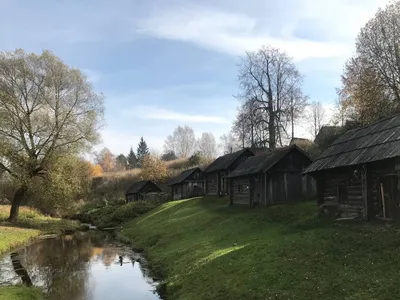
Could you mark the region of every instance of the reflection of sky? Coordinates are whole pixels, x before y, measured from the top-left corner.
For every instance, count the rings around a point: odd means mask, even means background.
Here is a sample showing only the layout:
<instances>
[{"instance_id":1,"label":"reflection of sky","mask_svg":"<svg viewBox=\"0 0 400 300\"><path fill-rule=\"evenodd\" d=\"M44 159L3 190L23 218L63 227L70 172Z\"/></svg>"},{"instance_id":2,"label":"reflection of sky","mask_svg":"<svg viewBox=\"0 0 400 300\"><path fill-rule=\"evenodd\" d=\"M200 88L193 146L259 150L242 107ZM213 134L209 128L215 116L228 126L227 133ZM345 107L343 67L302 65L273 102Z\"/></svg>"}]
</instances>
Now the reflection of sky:
<instances>
[{"instance_id":1,"label":"reflection of sky","mask_svg":"<svg viewBox=\"0 0 400 300\"><path fill-rule=\"evenodd\" d=\"M119 263L119 256L117 253L113 258L113 262L106 267L105 262L98 259L92 259L90 266L88 285L87 299L93 300L102 299L100 300L117 299L135 299L139 300L144 299L160 299L151 291L153 288L144 277L140 268L139 263L132 264L132 262L128 257L124 257L122 267ZM110 259L106 259L106 263L107 265Z\"/></svg>"},{"instance_id":2,"label":"reflection of sky","mask_svg":"<svg viewBox=\"0 0 400 300\"><path fill-rule=\"evenodd\" d=\"M120 247L115 247L108 245L104 247L94 247L89 240L88 243L80 244L76 250L84 252L89 250L89 256L82 256L84 269L76 270L74 274L78 272L86 272L89 276L80 276L82 288L82 294L74 296L70 295L71 299L64 293L68 291L68 278L65 279L63 284L58 281L58 287L53 287L62 291L63 299L76 300L129 300L160 299L157 295L153 293L155 287L152 281L146 274L146 270L136 261L140 256L129 249ZM28 258L29 246L18 251L22 264L27 270L34 285L46 289L51 285L48 266L36 260L38 256ZM20 284L21 280L14 271L9 253L0 258L0 285ZM40 259L46 261L47 246L51 247L50 243L41 242L36 243L36 248L39 252ZM73 255L72 251L65 249L65 253L59 253L59 256ZM121 267L119 260L119 255L123 256L123 263ZM60 300L59 295L55 299ZM85 298L80 298L84 295Z\"/></svg>"}]
</instances>

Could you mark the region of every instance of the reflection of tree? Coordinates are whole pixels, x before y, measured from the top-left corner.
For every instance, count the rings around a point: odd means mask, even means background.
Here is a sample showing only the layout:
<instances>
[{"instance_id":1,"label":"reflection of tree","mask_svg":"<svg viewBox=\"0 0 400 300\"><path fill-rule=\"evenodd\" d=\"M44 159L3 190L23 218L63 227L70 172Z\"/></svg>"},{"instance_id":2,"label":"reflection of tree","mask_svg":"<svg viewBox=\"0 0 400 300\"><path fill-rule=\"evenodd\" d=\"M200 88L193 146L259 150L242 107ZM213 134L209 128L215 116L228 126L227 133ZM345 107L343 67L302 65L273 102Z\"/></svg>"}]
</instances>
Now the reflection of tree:
<instances>
[{"instance_id":1,"label":"reflection of tree","mask_svg":"<svg viewBox=\"0 0 400 300\"><path fill-rule=\"evenodd\" d=\"M32 282L30 277L28 273L21 263L19 256L20 255L16 252L14 252L10 254L10 256L12 263L14 271L16 272L21 279L24 284L28 286L32 286Z\"/></svg>"},{"instance_id":2,"label":"reflection of tree","mask_svg":"<svg viewBox=\"0 0 400 300\"><path fill-rule=\"evenodd\" d=\"M44 287L51 295L51 299L60 299L76 300L85 298L85 285L87 281L87 263L90 259L92 252L92 247L89 236L81 235L76 235L72 240L69 236L65 236L36 243L26 248L25 260L35 284Z\"/></svg>"}]
</instances>

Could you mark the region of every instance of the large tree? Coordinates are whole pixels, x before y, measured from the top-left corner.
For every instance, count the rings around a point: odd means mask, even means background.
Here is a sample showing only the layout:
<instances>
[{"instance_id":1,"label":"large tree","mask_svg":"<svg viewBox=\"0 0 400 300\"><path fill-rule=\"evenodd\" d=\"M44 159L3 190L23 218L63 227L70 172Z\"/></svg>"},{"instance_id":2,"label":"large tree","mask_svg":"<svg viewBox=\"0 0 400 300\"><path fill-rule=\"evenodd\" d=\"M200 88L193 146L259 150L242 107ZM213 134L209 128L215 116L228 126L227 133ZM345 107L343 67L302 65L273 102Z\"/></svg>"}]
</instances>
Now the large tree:
<instances>
[{"instance_id":1,"label":"large tree","mask_svg":"<svg viewBox=\"0 0 400 300\"><path fill-rule=\"evenodd\" d=\"M223 134L225 135L220 136L220 142L218 146L219 146L220 151L224 154L226 154L234 152L239 150L240 148L239 142L237 140L234 135L230 132L227 134Z\"/></svg>"},{"instance_id":2,"label":"large tree","mask_svg":"<svg viewBox=\"0 0 400 300\"><path fill-rule=\"evenodd\" d=\"M206 132L202 134L202 136L197 140L198 150L205 159L212 159L216 157L217 153L217 147L216 140L214 136L211 132Z\"/></svg>"},{"instance_id":3,"label":"large tree","mask_svg":"<svg viewBox=\"0 0 400 300\"><path fill-rule=\"evenodd\" d=\"M39 55L26 53L22 50L17 50L13 52L0 52L0 169L11 175L14 179L18 186L12 202L9 220L13 221L17 219L20 205L35 177L45 178L53 157L59 154L78 153L88 149L99 139L98 131L103 112L103 95L96 94L87 79L79 70L70 68L48 50Z\"/></svg>"},{"instance_id":4,"label":"large tree","mask_svg":"<svg viewBox=\"0 0 400 300\"><path fill-rule=\"evenodd\" d=\"M306 98L303 94L301 89L303 79L290 57L278 49L265 46L255 52L248 52L242 60L239 71L239 79L241 92L239 98L246 100L250 99L257 104L257 109L262 111L262 119L257 122L265 128L267 134L266 138L270 149L275 149L278 143L282 145L282 139L288 135L286 129L289 124L297 118L304 107Z\"/></svg>"},{"instance_id":5,"label":"large tree","mask_svg":"<svg viewBox=\"0 0 400 300\"><path fill-rule=\"evenodd\" d=\"M356 54L346 62L344 73L342 77L342 87L339 94L343 105L346 110L349 117L360 124L367 124L399 111L400 105L400 1L393 1L384 9L379 9L375 16L361 30L356 41Z\"/></svg>"},{"instance_id":6,"label":"large tree","mask_svg":"<svg viewBox=\"0 0 400 300\"><path fill-rule=\"evenodd\" d=\"M178 157L182 158L186 158L193 154L196 148L196 140L194 132L191 127L184 125L186 126L178 126L171 135L168 136L165 142L164 147L164 151L173 151Z\"/></svg>"}]
</instances>

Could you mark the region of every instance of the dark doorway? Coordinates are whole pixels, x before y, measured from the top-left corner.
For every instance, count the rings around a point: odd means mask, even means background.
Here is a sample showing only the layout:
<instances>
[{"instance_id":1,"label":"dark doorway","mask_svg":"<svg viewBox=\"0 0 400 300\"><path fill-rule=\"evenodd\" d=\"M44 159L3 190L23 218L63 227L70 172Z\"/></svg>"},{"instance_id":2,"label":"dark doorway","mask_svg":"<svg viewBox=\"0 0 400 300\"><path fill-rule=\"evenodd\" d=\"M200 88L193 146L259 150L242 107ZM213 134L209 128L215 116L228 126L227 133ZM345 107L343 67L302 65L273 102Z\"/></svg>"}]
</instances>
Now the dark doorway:
<instances>
[{"instance_id":1,"label":"dark doorway","mask_svg":"<svg viewBox=\"0 0 400 300\"><path fill-rule=\"evenodd\" d=\"M386 218L395 219L400 219L399 196L397 188L398 180L396 176L385 176L380 178L379 183L380 200L381 208L381 216Z\"/></svg>"}]
</instances>

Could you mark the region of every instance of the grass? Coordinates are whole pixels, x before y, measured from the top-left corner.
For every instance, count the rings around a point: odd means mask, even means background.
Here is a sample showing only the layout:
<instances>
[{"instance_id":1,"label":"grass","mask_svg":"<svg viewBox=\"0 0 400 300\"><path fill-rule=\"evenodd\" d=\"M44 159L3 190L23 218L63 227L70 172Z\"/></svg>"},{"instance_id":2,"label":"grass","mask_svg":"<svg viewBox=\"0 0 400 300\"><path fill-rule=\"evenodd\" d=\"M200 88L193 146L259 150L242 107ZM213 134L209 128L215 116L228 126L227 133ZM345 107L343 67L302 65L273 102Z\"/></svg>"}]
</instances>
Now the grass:
<instances>
[{"instance_id":1,"label":"grass","mask_svg":"<svg viewBox=\"0 0 400 300\"><path fill-rule=\"evenodd\" d=\"M11 287L1 287L0 290L0 300L39 300L43 299L43 296L40 290L35 288L30 288L23 286L13 286Z\"/></svg>"},{"instance_id":2,"label":"grass","mask_svg":"<svg viewBox=\"0 0 400 300\"><path fill-rule=\"evenodd\" d=\"M170 202L126 224L121 232L122 237L136 247L144 249L154 272L164 279L167 299L217 299L316 299L347 300L398 299L400 295L400 287L397 282L398 272L400 265L400 241L397 226L391 226L381 223L339 222L317 219L316 214L316 206L314 202L276 206L265 208L228 207L226 199L208 198L197 198L188 200Z\"/></svg>"},{"instance_id":3,"label":"grass","mask_svg":"<svg viewBox=\"0 0 400 300\"><path fill-rule=\"evenodd\" d=\"M14 223L10 223L6 221L9 215L10 207L9 205L0 205L0 226L6 226L13 227L39 230L42 234L47 233L60 233L69 231L74 230L78 227L78 223L74 221L58 218L54 218L45 216L38 211L34 209L27 207L21 207L20 210L18 220Z\"/></svg>"},{"instance_id":4,"label":"grass","mask_svg":"<svg viewBox=\"0 0 400 300\"><path fill-rule=\"evenodd\" d=\"M88 223L93 224L100 228L111 227L115 227L119 226L123 223L130 221L135 218L155 208L161 204L161 202L148 200L150 201L141 201L133 202L128 204L120 205L111 205L103 207L90 209L82 213L77 217L84 223Z\"/></svg>"}]
</instances>

